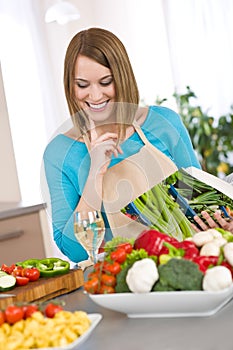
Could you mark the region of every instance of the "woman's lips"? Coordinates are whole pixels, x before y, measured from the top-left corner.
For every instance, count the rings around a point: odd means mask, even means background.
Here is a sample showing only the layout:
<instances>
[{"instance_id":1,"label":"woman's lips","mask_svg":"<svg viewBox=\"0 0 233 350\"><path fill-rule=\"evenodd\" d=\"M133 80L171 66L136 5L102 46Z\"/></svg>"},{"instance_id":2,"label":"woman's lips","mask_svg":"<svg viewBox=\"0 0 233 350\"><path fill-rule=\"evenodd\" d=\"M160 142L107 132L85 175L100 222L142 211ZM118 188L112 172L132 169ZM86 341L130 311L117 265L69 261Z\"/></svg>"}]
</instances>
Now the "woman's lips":
<instances>
[{"instance_id":1,"label":"woman's lips","mask_svg":"<svg viewBox=\"0 0 233 350\"><path fill-rule=\"evenodd\" d=\"M109 101L106 101L98 104L94 104L87 102L88 105L91 110L95 111L99 111L103 109L107 106L108 102Z\"/></svg>"}]
</instances>

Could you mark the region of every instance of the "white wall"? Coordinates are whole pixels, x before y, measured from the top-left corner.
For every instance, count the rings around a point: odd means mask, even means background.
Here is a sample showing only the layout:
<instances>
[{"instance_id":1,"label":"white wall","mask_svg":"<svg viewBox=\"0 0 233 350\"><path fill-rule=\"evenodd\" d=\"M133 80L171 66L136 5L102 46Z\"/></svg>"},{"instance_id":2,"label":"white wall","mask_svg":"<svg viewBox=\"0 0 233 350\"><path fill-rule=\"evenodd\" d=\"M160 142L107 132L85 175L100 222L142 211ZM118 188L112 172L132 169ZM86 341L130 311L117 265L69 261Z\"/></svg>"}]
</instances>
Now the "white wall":
<instances>
[{"instance_id":1,"label":"white wall","mask_svg":"<svg viewBox=\"0 0 233 350\"><path fill-rule=\"evenodd\" d=\"M0 202L16 202L21 200L21 196L20 192L18 179L15 159L9 123L9 119L5 97L5 95L2 78L1 67L0 65L0 162L1 166L0 171Z\"/></svg>"}]
</instances>

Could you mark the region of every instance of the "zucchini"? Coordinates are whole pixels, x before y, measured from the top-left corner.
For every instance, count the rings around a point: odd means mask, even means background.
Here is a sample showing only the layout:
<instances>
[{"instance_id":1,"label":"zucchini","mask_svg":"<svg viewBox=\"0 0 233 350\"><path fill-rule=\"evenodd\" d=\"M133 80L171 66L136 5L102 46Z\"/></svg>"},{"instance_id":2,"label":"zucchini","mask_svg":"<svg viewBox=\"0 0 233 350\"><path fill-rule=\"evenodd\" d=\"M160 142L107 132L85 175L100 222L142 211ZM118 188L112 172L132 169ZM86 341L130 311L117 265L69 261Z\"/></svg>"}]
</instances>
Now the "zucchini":
<instances>
[{"instance_id":1,"label":"zucchini","mask_svg":"<svg viewBox=\"0 0 233 350\"><path fill-rule=\"evenodd\" d=\"M0 292L5 292L10 290L14 288L16 284L16 278L13 276L1 271L0 276Z\"/></svg>"}]
</instances>

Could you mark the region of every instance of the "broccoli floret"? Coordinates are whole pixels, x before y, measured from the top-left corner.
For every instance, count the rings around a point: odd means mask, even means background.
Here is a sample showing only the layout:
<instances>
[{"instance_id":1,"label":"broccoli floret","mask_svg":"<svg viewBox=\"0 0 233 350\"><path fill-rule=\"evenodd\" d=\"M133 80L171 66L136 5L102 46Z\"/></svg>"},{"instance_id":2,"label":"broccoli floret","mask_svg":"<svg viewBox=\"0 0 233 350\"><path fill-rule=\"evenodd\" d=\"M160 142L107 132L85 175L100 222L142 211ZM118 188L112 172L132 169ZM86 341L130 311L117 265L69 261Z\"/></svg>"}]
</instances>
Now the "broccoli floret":
<instances>
[{"instance_id":1,"label":"broccoli floret","mask_svg":"<svg viewBox=\"0 0 233 350\"><path fill-rule=\"evenodd\" d=\"M116 279L116 284L115 291L118 293L124 293L131 292L126 282L126 276L128 272L128 270L132 267L133 263L129 265L128 265L117 274Z\"/></svg>"},{"instance_id":2,"label":"broccoli floret","mask_svg":"<svg viewBox=\"0 0 233 350\"><path fill-rule=\"evenodd\" d=\"M175 289L171 287L166 285L162 285L159 280L158 282L156 282L152 289L152 291L162 292L167 291L175 291Z\"/></svg>"},{"instance_id":3,"label":"broccoli floret","mask_svg":"<svg viewBox=\"0 0 233 350\"><path fill-rule=\"evenodd\" d=\"M202 282L204 274L200 271L197 264L189 260L184 259L172 258L167 263L158 266L159 277L159 281L155 284L152 290L153 291L163 290L163 291L167 290L171 290L171 288L174 290L202 290Z\"/></svg>"}]
</instances>

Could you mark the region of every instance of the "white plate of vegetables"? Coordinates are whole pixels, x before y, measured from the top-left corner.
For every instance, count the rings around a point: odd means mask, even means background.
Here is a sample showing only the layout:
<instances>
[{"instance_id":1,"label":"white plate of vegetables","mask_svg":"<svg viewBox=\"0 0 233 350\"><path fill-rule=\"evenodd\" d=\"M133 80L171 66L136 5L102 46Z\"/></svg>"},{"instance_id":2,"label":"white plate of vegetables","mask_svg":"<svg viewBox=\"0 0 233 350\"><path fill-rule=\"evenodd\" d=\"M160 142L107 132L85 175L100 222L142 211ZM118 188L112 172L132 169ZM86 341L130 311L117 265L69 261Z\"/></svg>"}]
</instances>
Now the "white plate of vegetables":
<instances>
[{"instance_id":1,"label":"white plate of vegetables","mask_svg":"<svg viewBox=\"0 0 233 350\"><path fill-rule=\"evenodd\" d=\"M87 275L87 279L84 284L84 289L92 301L101 306L115 311L125 313L130 318L161 317L200 317L213 315L229 302L233 296L233 235L228 232L214 230L210 230L198 234L190 240L178 242L166 235L155 230L146 230L132 242L122 242L119 236L106 244L105 249L106 254L104 260L95 264L93 270ZM220 255L211 256L206 255L206 245L210 243L214 244L223 244ZM128 252L122 252L127 247Z\"/></svg>"},{"instance_id":2,"label":"white plate of vegetables","mask_svg":"<svg viewBox=\"0 0 233 350\"><path fill-rule=\"evenodd\" d=\"M197 291L156 292L152 292L140 294L134 293L95 294L89 294L89 297L97 304L108 309L127 314L128 317L133 318L179 317L198 317L211 316L220 310L233 296L233 284L231 287L217 292Z\"/></svg>"}]
</instances>

